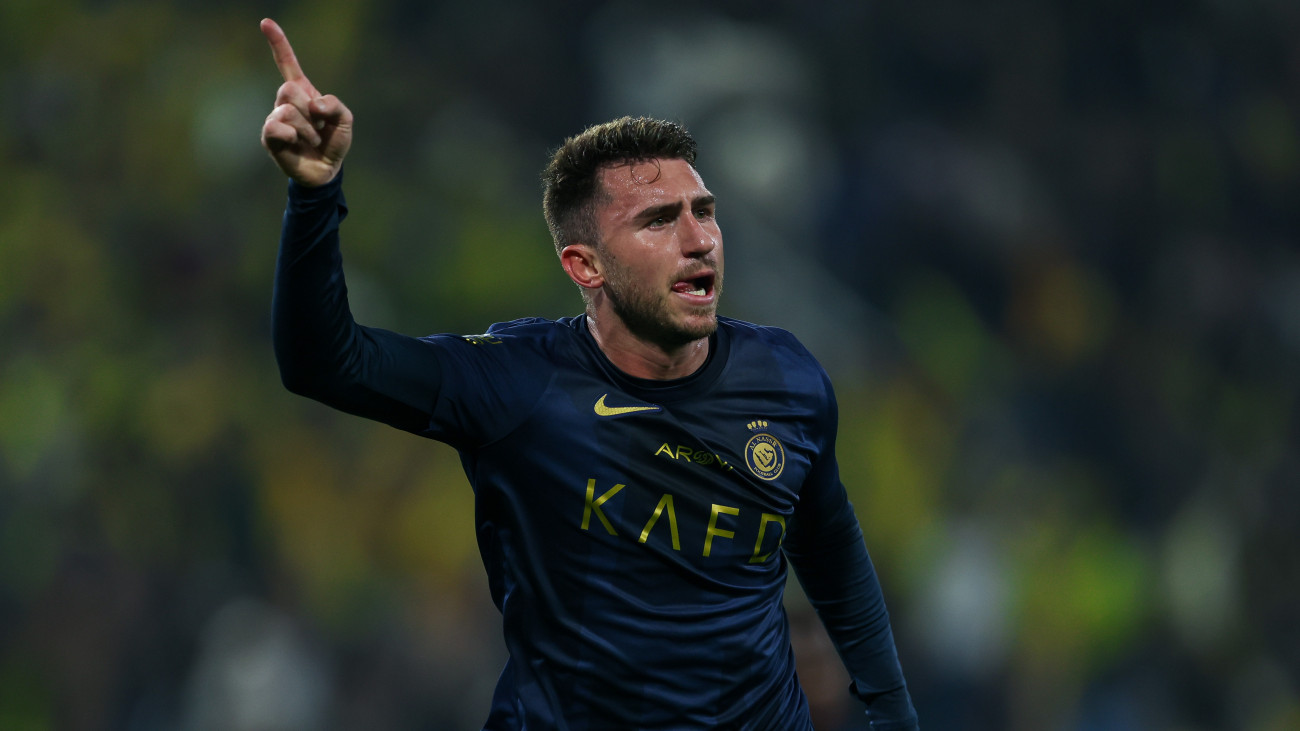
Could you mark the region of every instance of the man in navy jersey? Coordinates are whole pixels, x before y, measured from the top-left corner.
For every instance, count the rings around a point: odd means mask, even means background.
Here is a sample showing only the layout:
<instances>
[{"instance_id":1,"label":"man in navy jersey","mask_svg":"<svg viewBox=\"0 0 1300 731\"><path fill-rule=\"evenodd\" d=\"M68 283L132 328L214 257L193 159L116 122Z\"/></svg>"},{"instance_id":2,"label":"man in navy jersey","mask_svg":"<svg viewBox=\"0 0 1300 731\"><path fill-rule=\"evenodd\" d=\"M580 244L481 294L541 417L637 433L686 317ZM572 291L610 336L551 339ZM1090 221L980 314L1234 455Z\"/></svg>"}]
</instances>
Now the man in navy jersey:
<instances>
[{"instance_id":1,"label":"man in navy jersey","mask_svg":"<svg viewBox=\"0 0 1300 731\"><path fill-rule=\"evenodd\" d=\"M811 728L806 698L799 686L782 597L789 562L836 645L874 729L917 729L878 582L834 461L837 410L830 382L815 360L790 333L716 316L725 271L714 200L695 168L695 142L681 125L629 117L591 128L563 143L545 172L544 212L564 270L584 295L585 314L553 321L531 318L492 326L484 335L409 337L355 324L348 307L339 246L339 225L346 215L341 168L351 141L353 115L335 96L319 94L303 73L284 34L273 21L261 23L284 79L261 141L290 182L275 281L272 336L283 380L291 391L456 447L475 493L477 538L509 653L484 729L737 729L798 731Z\"/></svg>"}]
</instances>

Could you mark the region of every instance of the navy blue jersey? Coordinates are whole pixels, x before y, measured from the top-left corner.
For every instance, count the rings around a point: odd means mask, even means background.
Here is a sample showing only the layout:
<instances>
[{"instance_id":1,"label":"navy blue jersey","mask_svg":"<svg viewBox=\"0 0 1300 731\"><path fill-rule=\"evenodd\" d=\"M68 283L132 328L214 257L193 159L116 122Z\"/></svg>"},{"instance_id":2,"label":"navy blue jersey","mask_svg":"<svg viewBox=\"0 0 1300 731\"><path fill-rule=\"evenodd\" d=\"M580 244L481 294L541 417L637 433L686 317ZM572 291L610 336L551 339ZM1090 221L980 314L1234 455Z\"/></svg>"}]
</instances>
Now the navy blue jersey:
<instances>
[{"instance_id":1,"label":"navy blue jersey","mask_svg":"<svg viewBox=\"0 0 1300 731\"><path fill-rule=\"evenodd\" d=\"M793 566L853 677L852 692L866 702L874 729L916 728L879 586L834 460L837 413L830 381L812 356L787 332L720 317L706 364L686 379L659 381L628 377L609 362L586 329L586 318L526 319L492 326L482 335L413 338L355 324L348 311L336 230L346 213L339 182L315 190L292 186L276 277L273 340L287 387L333 406L453 445L475 492L477 538L495 605L501 610L509 659L498 684L485 729L747 729L788 731L811 728L806 701L798 683L782 597L788 563Z\"/></svg>"}]
</instances>

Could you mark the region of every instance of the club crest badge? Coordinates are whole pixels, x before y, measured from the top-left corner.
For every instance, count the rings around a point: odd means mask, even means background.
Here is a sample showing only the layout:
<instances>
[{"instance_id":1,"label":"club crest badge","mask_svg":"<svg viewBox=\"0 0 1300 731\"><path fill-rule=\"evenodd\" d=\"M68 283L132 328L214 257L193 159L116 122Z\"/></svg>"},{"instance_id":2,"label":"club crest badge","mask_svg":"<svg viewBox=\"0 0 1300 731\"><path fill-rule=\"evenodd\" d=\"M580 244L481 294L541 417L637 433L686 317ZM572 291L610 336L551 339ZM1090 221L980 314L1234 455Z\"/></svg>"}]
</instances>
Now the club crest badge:
<instances>
[{"instance_id":1,"label":"club crest badge","mask_svg":"<svg viewBox=\"0 0 1300 731\"><path fill-rule=\"evenodd\" d=\"M785 459L783 444L774 436L766 432L760 432L751 437L745 447L744 453L746 463L752 473L764 480L775 480L783 471ZM751 431L767 428L767 422L761 420L749 423L748 427Z\"/></svg>"}]
</instances>

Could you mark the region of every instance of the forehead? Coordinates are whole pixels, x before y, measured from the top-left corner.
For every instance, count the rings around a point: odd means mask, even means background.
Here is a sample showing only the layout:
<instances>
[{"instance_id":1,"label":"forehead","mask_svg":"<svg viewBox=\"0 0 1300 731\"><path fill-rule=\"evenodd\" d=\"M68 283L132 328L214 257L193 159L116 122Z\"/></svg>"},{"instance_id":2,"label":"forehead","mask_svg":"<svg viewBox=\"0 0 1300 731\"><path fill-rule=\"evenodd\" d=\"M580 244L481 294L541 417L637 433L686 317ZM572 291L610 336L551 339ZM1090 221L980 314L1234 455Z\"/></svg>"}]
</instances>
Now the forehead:
<instances>
[{"instance_id":1,"label":"forehead","mask_svg":"<svg viewBox=\"0 0 1300 731\"><path fill-rule=\"evenodd\" d=\"M710 194L698 172L685 160L662 158L607 167L601 170L600 181L608 202L601 207L599 217L605 220L616 221L636 214L650 207L674 203L680 201L686 203Z\"/></svg>"}]
</instances>

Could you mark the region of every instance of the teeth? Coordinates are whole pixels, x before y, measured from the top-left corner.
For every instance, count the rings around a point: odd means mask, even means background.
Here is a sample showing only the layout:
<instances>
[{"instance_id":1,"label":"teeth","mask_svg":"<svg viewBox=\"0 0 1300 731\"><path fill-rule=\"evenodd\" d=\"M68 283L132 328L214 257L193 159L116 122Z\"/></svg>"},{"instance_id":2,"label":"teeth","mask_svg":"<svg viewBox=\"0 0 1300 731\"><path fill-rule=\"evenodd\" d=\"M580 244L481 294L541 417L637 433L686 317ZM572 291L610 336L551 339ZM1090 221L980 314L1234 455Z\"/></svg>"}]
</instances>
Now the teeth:
<instances>
[{"instance_id":1,"label":"teeth","mask_svg":"<svg viewBox=\"0 0 1300 731\"><path fill-rule=\"evenodd\" d=\"M703 288L698 288L700 289L688 290L688 294L699 296L704 296L706 292Z\"/></svg>"}]
</instances>

